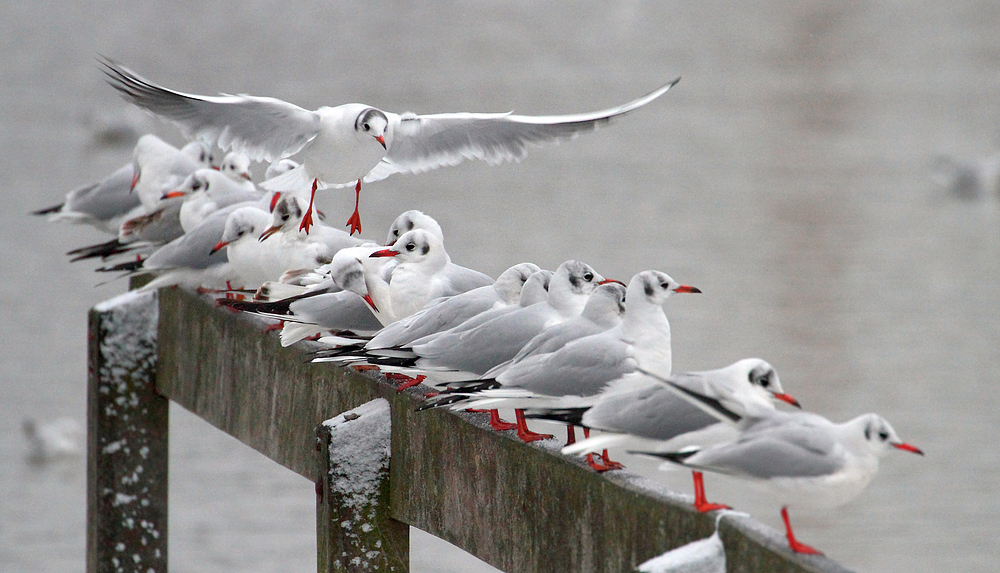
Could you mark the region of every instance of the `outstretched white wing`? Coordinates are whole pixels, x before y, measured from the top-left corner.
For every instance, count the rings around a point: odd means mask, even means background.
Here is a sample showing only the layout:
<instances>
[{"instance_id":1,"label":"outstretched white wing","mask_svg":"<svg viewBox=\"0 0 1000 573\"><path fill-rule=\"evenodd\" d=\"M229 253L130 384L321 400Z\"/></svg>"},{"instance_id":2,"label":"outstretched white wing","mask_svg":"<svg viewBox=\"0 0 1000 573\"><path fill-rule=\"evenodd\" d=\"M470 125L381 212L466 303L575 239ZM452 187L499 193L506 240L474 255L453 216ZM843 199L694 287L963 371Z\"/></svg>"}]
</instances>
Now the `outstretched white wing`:
<instances>
[{"instance_id":1,"label":"outstretched white wing","mask_svg":"<svg viewBox=\"0 0 1000 573\"><path fill-rule=\"evenodd\" d=\"M317 114L276 98L235 95L206 96L189 94L167 89L141 77L125 67L109 59L103 59L102 63L110 85L120 92L126 99L138 106L174 122L191 139L197 138L218 144L223 150L230 149L244 153L252 159L270 161L297 153L320 132L320 120Z\"/></svg>"},{"instance_id":2,"label":"outstretched white wing","mask_svg":"<svg viewBox=\"0 0 1000 573\"><path fill-rule=\"evenodd\" d=\"M384 159L365 177L365 181L376 181L395 173L418 173L444 166L456 165L466 160L477 159L497 164L509 161L519 161L525 157L527 143L538 144L570 138L608 122L614 117L622 115L645 105L661 96L678 82L678 78L646 95L617 107L589 113L547 116L527 116L510 113L450 113L427 115L403 114L387 114L393 129L392 141Z\"/></svg>"}]
</instances>

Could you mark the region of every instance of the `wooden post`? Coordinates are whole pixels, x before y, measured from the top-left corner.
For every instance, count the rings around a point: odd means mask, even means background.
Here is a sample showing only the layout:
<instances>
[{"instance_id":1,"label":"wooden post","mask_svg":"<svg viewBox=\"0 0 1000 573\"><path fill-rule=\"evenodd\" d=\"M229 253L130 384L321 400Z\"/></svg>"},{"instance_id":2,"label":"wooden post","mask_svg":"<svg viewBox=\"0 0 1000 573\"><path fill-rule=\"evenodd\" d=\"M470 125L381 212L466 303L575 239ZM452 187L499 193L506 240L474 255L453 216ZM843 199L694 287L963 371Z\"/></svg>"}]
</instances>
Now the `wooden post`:
<instances>
[{"instance_id":1,"label":"wooden post","mask_svg":"<svg viewBox=\"0 0 1000 573\"><path fill-rule=\"evenodd\" d=\"M156 392L154 378L156 365L158 306L157 293L128 293L96 306L89 314L88 448L87 573L165 573L167 569L168 400Z\"/></svg>"},{"instance_id":2,"label":"wooden post","mask_svg":"<svg viewBox=\"0 0 1000 573\"><path fill-rule=\"evenodd\" d=\"M379 571L405 573L409 571L409 529L407 525L389 518L389 475L391 428L390 404L385 398L378 398L324 422L317 427L317 528L318 572L323 573L366 571Z\"/></svg>"}]
</instances>

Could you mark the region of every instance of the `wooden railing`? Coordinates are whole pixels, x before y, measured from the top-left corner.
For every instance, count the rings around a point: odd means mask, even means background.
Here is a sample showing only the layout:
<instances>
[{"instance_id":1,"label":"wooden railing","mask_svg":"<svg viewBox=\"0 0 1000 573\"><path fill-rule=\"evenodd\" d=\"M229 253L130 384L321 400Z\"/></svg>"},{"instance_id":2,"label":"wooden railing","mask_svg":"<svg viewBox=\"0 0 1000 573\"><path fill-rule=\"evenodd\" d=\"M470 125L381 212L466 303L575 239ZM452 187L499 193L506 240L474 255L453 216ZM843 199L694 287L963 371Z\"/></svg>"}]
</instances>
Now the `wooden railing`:
<instances>
[{"instance_id":1,"label":"wooden railing","mask_svg":"<svg viewBox=\"0 0 1000 573\"><path fill-rule=\"evenodd\" d=\"M282 349L275 336L264 335L257 320L213 307L211 302L177 288L153 293L130 293L94 307L90 315L89 338L87 571L91 573L127 571L165 573L167 569L168 406L170 399L316 485L318 571L409 571L409 525L446 540L506 572L624 572L669 549L711 534L714 518L694 511L687 497L666 491L653 482L622 470L601 474L545 445L527 445L488 428L485 415L443 410L415 411L423 393L419 388L399 393L381 378L326 364L311 364L309 342ZM829 559L792 554L782 535L747 518L732 518L720 525L730 572L836 572L845 570Z\"/></svg>"}]
</instances>

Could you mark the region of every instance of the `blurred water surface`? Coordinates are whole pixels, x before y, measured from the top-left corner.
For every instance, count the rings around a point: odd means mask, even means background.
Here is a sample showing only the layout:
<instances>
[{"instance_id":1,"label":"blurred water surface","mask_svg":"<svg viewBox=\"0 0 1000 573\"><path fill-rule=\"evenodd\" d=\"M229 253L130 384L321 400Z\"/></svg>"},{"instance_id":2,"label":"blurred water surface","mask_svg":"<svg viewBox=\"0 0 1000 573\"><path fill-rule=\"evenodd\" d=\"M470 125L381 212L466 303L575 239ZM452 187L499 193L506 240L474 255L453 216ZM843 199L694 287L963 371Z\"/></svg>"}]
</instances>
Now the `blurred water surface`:
<instances>
[{"instance_id":1,"label":"blurred water surface","mask_svg":"<svg viewBox=\"0 0 1000 573\"><path fill-rule=\"evenodd\" d=\"M850 568L886 572L988 570L995 564L1000 531L997 350L1000 344L1000 209L995 201L957 202L932 186L930 165L941 151L967 157L989 153L997 136L1000 84L999 3L972 0L956 2L867 3L582 1L563 6L526 1L333 3L304 7L258 2L5 3L0 9L0 158L2 303L6 316L0 326L0 570L68 573L84 569L85 471L82 457L40 467L26 463L22 418L85 417L85 310L125 288L121 283L96 288L91 265L66 263L65 250L105 239L90 228L55 227L25 213L57 202L72 187L98 179L128 160L130 147L106 147L95 140L95 125L132 112L104 83L94 57L103 53L170 87L197 93L231 92L281 97L308 108L357 100L398 112L497 111L544 114L592 110L622 103L682 74L682 82L659 101L601 131L559 146L536 150L520 165L469 164L418 176L395 177L367 187L362 199L366 236L379 239L398 212L417 207L440 219L453 260L493 274L526 259L551 269L569 257L587 261L603 274L625 280L641 269L658 268L705 293L670 301L676 370L714 368L751 355L775 364L787 389L808 408L838 421L876 410L928 456L889 455L878 478L859 499L833 512L793 515L798 536ZM176 407L172 412L170 566L176 572L314 571L313 487ZM739 483L708 476L709 494L780 528L777 508ZM419 537L413 547L415 571L486 570ZM321 203L336 222L350 213L350 194L328 192ZM689 477L676 471L662 477L687 493ZM150 122L158 132L178 141L176 131Z\"/></svg>"}]
</instances>

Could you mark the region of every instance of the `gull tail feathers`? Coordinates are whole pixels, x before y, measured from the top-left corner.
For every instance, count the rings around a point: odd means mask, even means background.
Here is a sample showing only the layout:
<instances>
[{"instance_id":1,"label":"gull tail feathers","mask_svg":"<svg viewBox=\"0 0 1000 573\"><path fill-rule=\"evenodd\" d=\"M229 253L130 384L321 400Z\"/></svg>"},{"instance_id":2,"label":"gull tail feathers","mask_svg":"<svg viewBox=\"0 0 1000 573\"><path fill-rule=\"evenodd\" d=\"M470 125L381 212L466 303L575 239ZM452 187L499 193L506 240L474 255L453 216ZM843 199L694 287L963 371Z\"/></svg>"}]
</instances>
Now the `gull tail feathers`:
<instances>
[{"instance_id":1,"label":"gull tail feathers","mask_svg":"<svg viewBox=\"0 0 1000 573\"><path fill-rule=\"evenodd\" d=\"M313 324L286 322L285 323L280 333L280 341L283 348L305 339L323 333L323 329Z\"/></svg>"}]
</instances>

